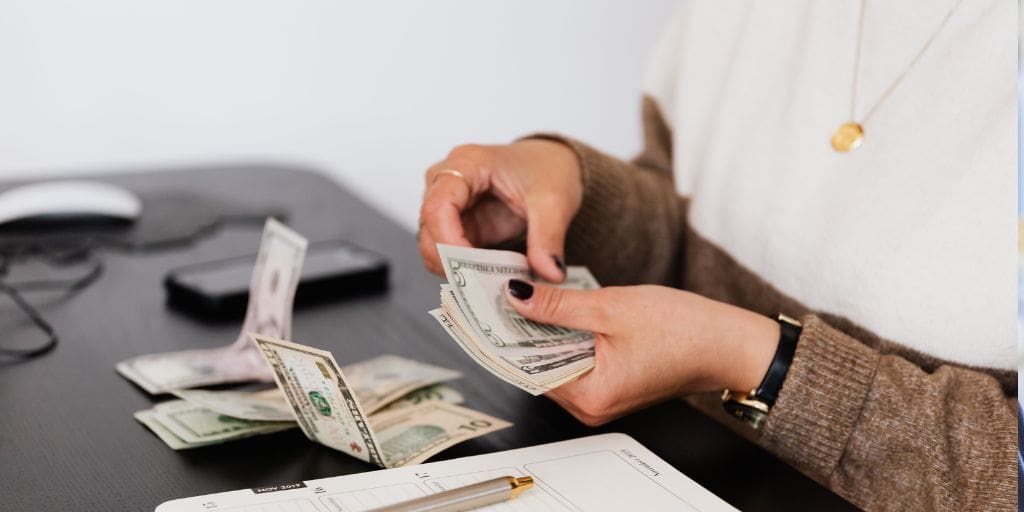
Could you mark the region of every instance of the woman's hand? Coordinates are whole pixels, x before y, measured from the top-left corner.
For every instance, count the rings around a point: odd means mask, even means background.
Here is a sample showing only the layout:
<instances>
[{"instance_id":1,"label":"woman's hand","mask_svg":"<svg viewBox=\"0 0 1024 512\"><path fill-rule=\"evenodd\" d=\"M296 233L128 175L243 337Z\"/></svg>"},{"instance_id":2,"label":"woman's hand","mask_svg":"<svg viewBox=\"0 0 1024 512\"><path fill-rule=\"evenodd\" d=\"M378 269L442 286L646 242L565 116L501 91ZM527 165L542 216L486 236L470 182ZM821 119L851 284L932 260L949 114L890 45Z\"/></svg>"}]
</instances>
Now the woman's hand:
<instances>
[{"instance_id":1,"label":"woman's hand","mask_svg":"<svg viewBox=\"0 0 1024 512\"><path fill-rule=\"evenodd\" d=\"M437 243L478 247L492 246L521 237L526 233L527 255L531 268L546 280L560 283L564 278L563 247L566 232L582 201L582 182L580 164L574 152L563 143L537 139L528 139L513 144L488 146L466 145L454 148L445 160L431 167L426 174L426 189L420 214L419 248L427 269L436 274L444 275L436 247Z\"/></svg>"},{"instance_id":2,"label":"woman's hand","mask_svg":"<svg viewBox=\"0 0 1024 512\"><path fill-rule=\"evenodd\" d=\"M508 302L524 317L541 322L590 331L595 334L595 366L589 373L546 394L587 425L596 426L636 410L667 399L693 393L730 389L746 392L756 388L767 371L777 346L780 328L774 319L691 293L661 286L610 287L589 291L567 290L512 279L507 290Z\"/></svg>"}]
</instances>

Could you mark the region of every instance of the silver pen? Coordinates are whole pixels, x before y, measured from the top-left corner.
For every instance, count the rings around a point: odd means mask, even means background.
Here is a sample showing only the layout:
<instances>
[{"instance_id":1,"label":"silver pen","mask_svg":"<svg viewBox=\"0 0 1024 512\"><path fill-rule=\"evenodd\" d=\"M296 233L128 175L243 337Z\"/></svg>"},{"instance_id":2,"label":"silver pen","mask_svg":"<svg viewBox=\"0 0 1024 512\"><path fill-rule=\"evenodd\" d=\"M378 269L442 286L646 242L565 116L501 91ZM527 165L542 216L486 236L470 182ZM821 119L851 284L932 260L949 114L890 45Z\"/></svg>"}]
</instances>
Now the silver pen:
<instances>
[{"instance_id":1,"label":"silver pen","mask_svg":"<svg viewBox=\"0 0 1024 512\"><path fill-rule=\"evenodd\" d=\"M529 476L519 477L505 476L433 494L407 501L373 509L366 512L461 512L512 499L533 486L533 479Z\"/></svg>"}]
</instances>

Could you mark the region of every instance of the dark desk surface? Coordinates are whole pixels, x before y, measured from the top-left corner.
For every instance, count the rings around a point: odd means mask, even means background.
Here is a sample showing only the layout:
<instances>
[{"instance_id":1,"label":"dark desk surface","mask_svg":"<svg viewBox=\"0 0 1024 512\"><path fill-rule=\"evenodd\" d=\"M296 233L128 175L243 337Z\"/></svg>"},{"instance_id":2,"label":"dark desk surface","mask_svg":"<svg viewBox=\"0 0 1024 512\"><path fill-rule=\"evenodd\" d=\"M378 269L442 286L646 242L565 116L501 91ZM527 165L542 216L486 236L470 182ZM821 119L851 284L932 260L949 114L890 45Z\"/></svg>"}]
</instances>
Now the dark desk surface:
<instances>
[{"instance_id":1,"label":"dark desk surface","mask_svg":"<svg viewBox=\"0 0 1024 512\"><path fill-rule=\"evenodd\" d=\"M254 251L259 242L259 226L222 229L188 247L159 252L131 253L100 251L106 266L104 275L88 289L68 299L32 296L62 336L62 344L53 352L33 361L0 365L0 487L4 510L151 510L160 502L181 497L366 471L376 468L308 440L297 430L175 453L132 417L133 412L150 407L157 400L115 373L114 364L132 355L228 344L237 333L238 325L206 326L165 308L162 280L168 268ZM312 241L343 237L386 255L392 263L391 289L385 295L318 306L296 311L293 336L298 342L331 350L340 362L352 362L389 352L461 370L466 376L453 384L465 395L467 405L516 423L514 427L458 446L439 455L436 460L509 449L616 430L631 435L687 475L742 510L841 510L853 507L777 459L679 401L660 405L595 430L583 426L548 400L529 395L492 377L470 361L425 312L438 304L438 279L423 270L413 236L325 177L308 172L256 166L117 175L102 178L140 192L199 191L234 200L269 201L287 206L290 224ZM40 335L19 316L6 298L0 298L0 344L18 343Z\"/></svg>"}]
</instances>

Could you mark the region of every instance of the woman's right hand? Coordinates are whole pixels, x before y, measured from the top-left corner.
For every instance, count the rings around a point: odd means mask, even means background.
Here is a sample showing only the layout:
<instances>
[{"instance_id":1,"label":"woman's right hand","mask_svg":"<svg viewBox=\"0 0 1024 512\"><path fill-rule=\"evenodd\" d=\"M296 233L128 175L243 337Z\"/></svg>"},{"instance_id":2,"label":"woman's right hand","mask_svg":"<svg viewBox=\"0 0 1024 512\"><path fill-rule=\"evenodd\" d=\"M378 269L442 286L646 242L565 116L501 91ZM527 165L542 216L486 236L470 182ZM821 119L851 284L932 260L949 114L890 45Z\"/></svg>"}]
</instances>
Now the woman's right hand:
<instances>
[{"instance_id":1,"label":"woman's right hand","mask_svg":"<svg viewBox=\"0 0 1024 512\"><path fill-rule=\"evenodd\" d=\"M564 242L568 226L580 207L583 193L581 165L574 151L563 143L540 139L528 139L505 145L465 145L454 148L446 159L430 167L426 174L426 188L420 214L419 248L427 270L439 275L444 273L436 247L437 243L474 247L494 246L526 235L527 257L534 272L550 282L561 282L564 278Z\"/></svg>"}]
</instances>

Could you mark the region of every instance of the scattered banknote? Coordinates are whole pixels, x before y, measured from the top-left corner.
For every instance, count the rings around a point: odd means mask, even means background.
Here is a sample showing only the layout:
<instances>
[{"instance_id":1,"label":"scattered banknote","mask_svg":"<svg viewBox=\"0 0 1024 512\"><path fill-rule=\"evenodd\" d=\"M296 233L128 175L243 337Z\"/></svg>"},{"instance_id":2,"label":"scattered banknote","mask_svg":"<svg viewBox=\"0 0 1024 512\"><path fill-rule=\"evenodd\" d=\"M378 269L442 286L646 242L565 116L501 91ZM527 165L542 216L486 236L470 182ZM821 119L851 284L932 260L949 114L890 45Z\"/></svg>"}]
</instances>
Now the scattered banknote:
<instances>
[{"instance_id":1,"label":"scattered banknote","mask_svg":"<svg viewBox=\"0 0 1024 512\"><path fill-rule=\"evenodd\" d=\"M423 403L436 402L440 402L452 404L460 404L464 402L464 398L462 394L453 388L445 384L436 384L436 385L424 387L410 392L396 400L388 404L377 412L370 415L372 421L376 414L382 414L386 412L412 407Z\"/></svg>"},{"instance_id":2,"label":"scattered banknote","mask_svg":"<svg viewBox=\"0 0 1024 512\"><path fill-rule=\"evenodd\" d=\"M295 421L293 410L282 391L276 387L271 389L256 391L241 391L225 390L221 391L201 390L174 390L174 394L193 405L220 414L239 419L255 421ZM456 404L461 404L464 400L462 394L445 384L437 384L413 390L389 403L369 416L383 412L406 408L422 403L435 401ZM357 391L356 396L363 399Z\"/></svg>"},{"instance_id":3,"label":"scattered banknote","mask_svg":"<svg viewBox=\"0 0 1024 512\"><path fill-rule=\"evenodd\" d=\"M239 391L229 390L217 391L196 389L182 390L172 390L173 394L195 406L234 418L253 421L295 421L292 411L283 394L276 388L259 391Z\"/></svg>"},{"instance_id":4,"label":"scattered banknote","mask_svg":"<svg viewBox=\"0 0 1024 512\"><path fill-rule=\"evenodd\" d=\"M156 405L153 409L136 412L135 417L152 430L173 449L182 449L221 443L252 436L277 432L296 427L295 421L255 421L241 419L218 413L182 400L170 400Z\"/></svg>"},{"instance_id":5,"label":"scattered banknote","mask_svg":"<svg viewBox=\"0 0 1024 512\"><path fill-rule=\"evenodd\" d=\"M238 338L230 346L143 355L117 363L116 369L119 373L152 394L166 393L175 390L218 384L251 381L271 381L272 377L268 366L249 341L247 334L253 332L286 339L290 337L293 303L307 244L306 239L279 222L269 218L265 226L256 262L251 278L246 316Z\"/></svg>"},{"instance_id":6,"label":"scattered banknote","mask_svg":"<svg viewBox=\"0 0 1024 512\"><path fill-rule=\"evenodd\" d=\"M510 423L473 410L444 402L432 401L381 413L371 419L356 393L354 387L330 353L310 347L253 333L252 339L273 370L275 380L291 406L298 424L308 438L362 460L387 468L417 463L457 443L509 427Z\"/></svg>"},{"instance_id":7,"label":"scattered banknote","mask_svg":"<svg viewBox=\"0 0 1024 512\"><path fill-rule=\"evenodd\" d=\"M293 409L281 389L274 388L255 391L184 389L171 391L182 400L173 400L156 405L153 409L136 413L135 418L151 429L170 447L177 450L216 444L297 426ZM374 401L379 404L368 414L372 421L378 415L430 402L463 403L462 394L442 382L461 377L456 371L392 355L384 355L369 360L344 366L342 370L351 384L357 398L363 403Z\"/></svg>"},{"instance_id":8,"label":"scattered banknote","mask_svg":"<svg viewBox=\"0 0 1024 512\"><path fill-rule=\"evenodd\" d=\"M462 377L460 372L392 355L383 355L369 360L344 366L342 371L369 415L387 406L399 407L403 404L412 404L435 399L452 403L456 396L461 402L461 395L450 388L435 389L433 385ZM172 390L173 394L195 405L236 418L261 421L296 421L292 409L281 390L274 388L261 391L208 390L194 389Z\"/></svg>"},{"instance_id":9,"label":"scattered banknote","mask_svg":"<svg viewBox=\"0 0 1024 512\"><path fill-rule=\"evenodd\" d=\"M174 392L193 405L192 413L187 415L174 415L160 412L161 406L135 413L135 418L146 426L170 447L175 450L189 449L223 443L250 436L276 432L285 428L281 422L288 422L288 427L297 427L291 407L284 395L277 387L267 390L252 392L236 391L178 390ZM460 404L465 400L460 393L446 384L438 384L415 390L388 404L383 408L369 416L372 424L378 416L394 411L405 409L424 403L437 402ZM206 425L222 423L222 428L191 428L195 435L180 436L164 424L183 420L200 421ZM282 429L268 428L267 422L279 423ZM220 435L228 428L235 435ZM174 403L173 407L185 407Z\"/></svg>"},{"instance_id":10,"label":"scattered banknote","mask_svg":"<svg viewBox=\"0 0 1024 512\"><path fill-rule=\"evenodd\" d=\"M174 450L181 450L216 444L218 443L213 441L206 443L188 443L177 436L160 422L157 417L158 415L154 409L138 411L134 413L134 417L153 432L168 446Z\"/></svg>"},{"instance_id":11,"label":"scattered banknote","mask_svg":"<svg viewBox=\"0 0 1024 512\"><path fill-rule=\"evenodd\" d=\"M578 377L592 368L594 359L594 339L592 333L531 321L518 314L506 301L504 291L509 278L537 280L530 272L526 257L516 252L468 248L439 244L438 249L448 282L441 286L441 308L429 312L465 352L476 362L496 376L535 395L544 393ZM561 287L575 289L597 289L600 285L585 267L569 266Z\"/></svg>"},{"instance_id":12,"label":"scattered banknote","mask_svg":"<svg viewBox=\"0 0 1024 512\"><path fill-rule=\"evenodd\" d=\"M342 371L353 387L353 391L368 414L372 414L387 405L415 390L461 377L460 372L392 355L383 355L370 360L341 367Z\"/></svg>"},{"instance_id":13,"label":"scattered banknote","mask_svg":"<svg viewBox=\"0 0 1024 512\"><path fill-rule=\"evenodd\" d=\"M385 463L385 467L396 467L417 464L446 449L467 440L509 427L510 423L467 408L447 403L434 401L422 403L411 407L377 414L370 417L371 425L376 434Z\"/></svg>"}]
</instances>

